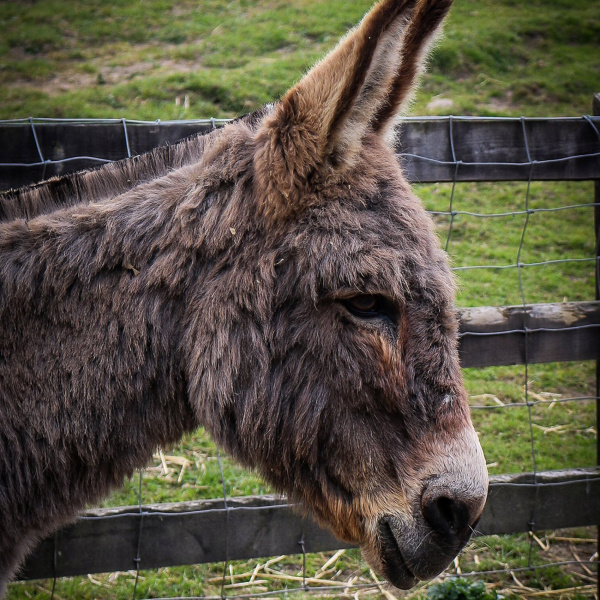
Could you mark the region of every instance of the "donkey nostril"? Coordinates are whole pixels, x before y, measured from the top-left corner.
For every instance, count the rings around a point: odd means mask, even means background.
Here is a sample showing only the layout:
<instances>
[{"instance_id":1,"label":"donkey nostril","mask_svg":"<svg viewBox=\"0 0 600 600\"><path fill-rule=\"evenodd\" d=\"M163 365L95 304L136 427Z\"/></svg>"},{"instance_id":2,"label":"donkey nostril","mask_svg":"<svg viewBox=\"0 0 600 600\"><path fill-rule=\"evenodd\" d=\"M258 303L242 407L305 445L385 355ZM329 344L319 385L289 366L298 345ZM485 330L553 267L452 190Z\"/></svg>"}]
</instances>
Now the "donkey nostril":
<instances>
[{"instance_id":1,"label":"donkey nostril","mask_svg":"<svg viewBox=\"0 0 600 600\"><path fill-rule=\"evenodd\" d=\"M439 496L428 501L423 508L423 515L425 519L432 528L439 532L447 538L454 538L458 536L462 536L469 527L470 517L470 512L468 506L463 502L444 496Z\"/></svg>"}]
</instances>

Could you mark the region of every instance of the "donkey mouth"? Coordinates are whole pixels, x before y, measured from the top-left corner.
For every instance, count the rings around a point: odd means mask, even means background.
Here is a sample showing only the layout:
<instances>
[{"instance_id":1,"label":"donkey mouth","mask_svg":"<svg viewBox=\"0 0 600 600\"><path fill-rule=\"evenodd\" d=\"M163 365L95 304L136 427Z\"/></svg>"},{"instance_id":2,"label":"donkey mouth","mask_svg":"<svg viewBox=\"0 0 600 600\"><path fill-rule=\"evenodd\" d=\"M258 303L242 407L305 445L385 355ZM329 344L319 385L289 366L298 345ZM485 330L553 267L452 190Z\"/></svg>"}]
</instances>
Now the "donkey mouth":
<instances>
[{"instance_id":1,"label":"donkey mouth","mask_svg":"<svg viewBox=\"0 0 600 600\"><path fill-rule=\"evenodd\" d=\"M400 589L408 589L414 586L418 582L418 578L414 575L408 567L399 548L398 542L387 519L384 518L380 520L378 527L378 535L381 554L383 575L391 584Z\"/></svg>"}]
</instances>

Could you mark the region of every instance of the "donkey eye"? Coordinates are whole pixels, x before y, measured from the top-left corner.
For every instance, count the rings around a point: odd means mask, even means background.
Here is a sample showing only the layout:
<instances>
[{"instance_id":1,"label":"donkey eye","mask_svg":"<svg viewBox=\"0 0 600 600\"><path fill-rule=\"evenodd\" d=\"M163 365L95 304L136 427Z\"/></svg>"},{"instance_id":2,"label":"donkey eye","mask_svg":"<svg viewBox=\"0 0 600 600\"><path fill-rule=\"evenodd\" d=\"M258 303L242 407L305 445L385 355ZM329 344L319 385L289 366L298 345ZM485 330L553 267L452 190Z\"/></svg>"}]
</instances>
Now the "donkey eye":
<instances>
[{"instance_id":1,"label":"donkey eye","mask_svg":"<svg viewBox=\"0 0 600 600\"><path fill-rule=\"evenodd\" d=\"M370 318L379 316L384 303L382 297L378 295L362 294L342 300L342 304L353 314L363 318Z\"/></svg>"}]
</instances>

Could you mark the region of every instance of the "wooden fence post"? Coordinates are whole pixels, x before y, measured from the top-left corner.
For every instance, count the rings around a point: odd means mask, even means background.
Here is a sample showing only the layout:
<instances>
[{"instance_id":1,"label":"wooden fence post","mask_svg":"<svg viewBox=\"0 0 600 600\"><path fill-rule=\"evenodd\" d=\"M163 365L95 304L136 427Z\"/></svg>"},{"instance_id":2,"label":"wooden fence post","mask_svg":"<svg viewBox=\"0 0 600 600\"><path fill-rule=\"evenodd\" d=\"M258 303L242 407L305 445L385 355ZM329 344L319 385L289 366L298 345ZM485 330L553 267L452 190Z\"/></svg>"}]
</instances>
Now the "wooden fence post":
<instances>
[{"instance_id":1,"label":"wooden fence post","mask_svg":"<svg viewBox=\"0 0 600 600\"><path fill-rule=\"evenodd\" d=\"M595 286L596 300L600 300L600 178L597 178L594 183L595 188L594 199L595 204L594 209L594 221L596 245L595 280ZM600 360L597 360L596 369L596 418L597 440L597 464L600 465ZM596 116L600 115L600 93L596 93L593 99L593 115ZM597 557L600 561L600 523L597 523L598 533ZM600 599L600 566L597 570L598 586L598 596Z\"/></svg>"}]
</instances>

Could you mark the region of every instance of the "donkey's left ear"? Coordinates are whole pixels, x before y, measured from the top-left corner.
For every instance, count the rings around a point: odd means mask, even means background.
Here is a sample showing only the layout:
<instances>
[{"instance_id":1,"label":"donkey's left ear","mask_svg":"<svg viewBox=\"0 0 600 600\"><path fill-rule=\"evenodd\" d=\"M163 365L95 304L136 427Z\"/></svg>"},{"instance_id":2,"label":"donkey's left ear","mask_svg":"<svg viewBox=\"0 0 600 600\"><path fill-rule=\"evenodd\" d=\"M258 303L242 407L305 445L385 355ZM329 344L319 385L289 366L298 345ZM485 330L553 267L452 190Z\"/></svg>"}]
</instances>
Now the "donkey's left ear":
<instances>
[{"instance_id":1,"label":"donkey's left ear","mask_svg":"<svg viewBox=\"0 0 600 600\"><path fill-rule=\"evenodd\" d=\"M315 177L336 170L351 169L359 156L365 134L370 130L385 136L397 112L411 93L429 43L452 4L452 0L382 0L367 14L359 25L348 34L328 56L314 67L297 85L290 89L264 120L257 132L256 173L263 189L266 212L277 217L291 216L317 201L310 184Z\"/></svg>"}]
</instances>

